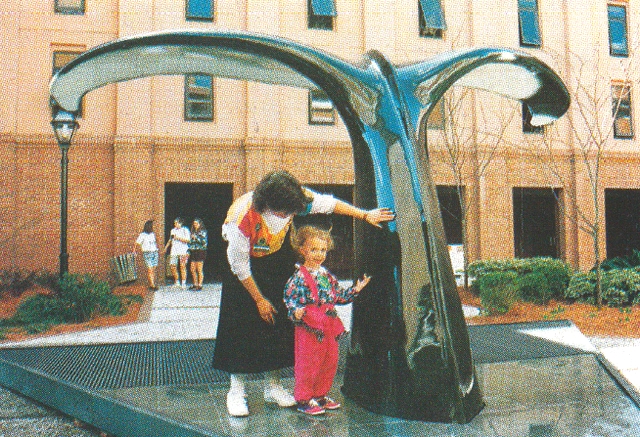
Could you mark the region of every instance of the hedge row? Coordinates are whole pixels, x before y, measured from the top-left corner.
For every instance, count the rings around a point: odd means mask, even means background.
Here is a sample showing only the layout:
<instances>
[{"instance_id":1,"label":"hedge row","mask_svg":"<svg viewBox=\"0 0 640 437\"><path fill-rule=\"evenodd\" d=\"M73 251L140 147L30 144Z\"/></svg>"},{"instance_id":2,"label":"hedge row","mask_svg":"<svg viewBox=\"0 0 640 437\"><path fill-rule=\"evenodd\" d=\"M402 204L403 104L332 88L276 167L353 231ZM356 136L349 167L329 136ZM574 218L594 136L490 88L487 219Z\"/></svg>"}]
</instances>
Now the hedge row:
<instances>
[{"instance_id":1,"label":"hedge row","mask_svg":"<svg viewBox=\"0 0 640 437\"><path fill-rule=\"evenodd\" d=\"M537 303L546 303L552 299L559 299L596 304L596 271L573 273L567 264L558 259L538 257L540 258L477 261L470 264L468 271L470 276L474 279L471 290L480 296L483 304L490 312L506 312L516 301L521 300ZM640 304L640 267L627 267L601 271L602 298L605 305L619 307Z\"/></svg>"},{"instance_id":2,"label":"hedge row","mask_svg":"<svg viewBox=\"0 0 640 437\"><path fill-rule=\"evenodd\" d=\"M640 304L640 268L636 267L601 271L601 278L602 300L604 305L615 307L622 307L632 305ZM578 272L573 275L565 294L566 299L572 301L579 301L591 304L596 304L596 271L585 272L587 273Z\"/></svg>"}]
</instances>

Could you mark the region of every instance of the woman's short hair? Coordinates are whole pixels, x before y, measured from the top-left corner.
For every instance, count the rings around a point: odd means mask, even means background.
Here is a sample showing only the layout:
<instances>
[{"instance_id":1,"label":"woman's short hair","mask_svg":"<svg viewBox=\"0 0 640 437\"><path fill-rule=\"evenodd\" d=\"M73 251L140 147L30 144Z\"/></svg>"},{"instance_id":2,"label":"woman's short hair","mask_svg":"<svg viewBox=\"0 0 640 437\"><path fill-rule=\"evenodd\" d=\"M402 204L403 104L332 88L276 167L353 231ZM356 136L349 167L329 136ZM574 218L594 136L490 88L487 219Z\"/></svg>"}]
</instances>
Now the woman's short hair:
<instances>
[{"instance_id":1,"label":"woman's short hair","mask_svg":"<svg viewBox=\"0 0 640 437\"><path fill-rule=\"evenodd\" d=\"M305 243L307 239L316 237L327 242L327 249L332 250L334 246L334 241L331 235L330 230L326 230L312 225L305 225L298 228L293 228L291 235L291 245L296 252L300 253L300 249Z\"/></svg>"},{"instance_id":2,"label":"woman's short hair","mask_svg":"<svg viewBox=\"0 0 640 437\"><path fill-rule=\"evenodd\" d=\"M268 210L285 213L292 215L303 212L312 199L306 195L301 185L295 177L286 171L275 171L266 175L257 186L253 193L253 205L258 212L262 213Z\"/></svg>"},{"instance_id":3,"label":"woman's short hair","mask_svg":"<svg viewBox=\"0 0 640 437\"><path fill-rule=\"evenodd\" d=\"M183 221L182 217L177 217L174 219L174 223L178 222L179 223L182 225L184 224L184 219Z\"/></svg>"}]
</instances>

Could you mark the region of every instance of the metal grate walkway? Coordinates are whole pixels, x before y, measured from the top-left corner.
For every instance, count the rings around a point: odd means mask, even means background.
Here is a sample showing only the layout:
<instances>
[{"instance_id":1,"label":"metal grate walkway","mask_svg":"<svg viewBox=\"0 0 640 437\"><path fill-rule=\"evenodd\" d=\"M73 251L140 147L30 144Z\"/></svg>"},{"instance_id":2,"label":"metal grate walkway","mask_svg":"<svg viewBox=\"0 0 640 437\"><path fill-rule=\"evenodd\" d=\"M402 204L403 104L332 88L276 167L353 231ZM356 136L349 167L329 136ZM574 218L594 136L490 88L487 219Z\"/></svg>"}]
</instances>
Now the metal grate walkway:
<instances>
[{"instance_id":1,"label":"metal grate walkway","mask_svg":"<svg viewBox=\"0 0 640 437\"><path fill-rule=\"evenodd\" d=\"M59 379L92 389L107 389L144 386L184 385L221 382L227 379L226 374L212 368L210 364L213 353L214 341L181 341L179 342L160 342L83 346L45 347L17 349L8 349L0 351L0 359L19 364L24 367L54 376Z\"/></svg>"},{"instance_id":2,"label":"metal grate walkway","mask_svg":"<svg viewBox=\"0 0 640 437\"><path fill-rule=\"evenodd\" d=\"M215 340L193 340L192 341L125 343L105 345L42 347L30 348L0 349L0 359L89 389L110 389L134 387L167 386L179 386L199 384L213 384L227 381L228 375L211 367ZM472 351L477 363L505 362L522 359L543 358L581 354L585 352L519 333L522 324L507 325L469 326ZM544 322L545 327L556 327L569 326L566 321ZM290 368L289 375L285 372L285 376L293 376ZM343 338L342 342L348 342L348 338ZM342 350L347 346L343 343Z\"/></svg>"}]
</instances>

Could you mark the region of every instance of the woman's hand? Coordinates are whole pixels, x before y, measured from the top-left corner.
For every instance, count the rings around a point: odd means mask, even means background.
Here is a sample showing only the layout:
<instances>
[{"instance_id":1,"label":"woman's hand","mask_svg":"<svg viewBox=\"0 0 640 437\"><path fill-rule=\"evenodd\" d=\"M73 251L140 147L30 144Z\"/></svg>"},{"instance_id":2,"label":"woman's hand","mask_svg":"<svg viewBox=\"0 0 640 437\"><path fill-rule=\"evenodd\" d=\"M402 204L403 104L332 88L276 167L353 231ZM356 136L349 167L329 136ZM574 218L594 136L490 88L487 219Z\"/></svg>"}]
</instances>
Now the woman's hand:
<instances>
[{"instance_id":1,"label":"woman's hand","mask_svg":"<svg viewBox=\"0 0 640 437\"><path fill-rule=\"evenodd\" d=\"M357 281L354 287L354 291L358 294L361 290L363 288L368 284L371 278L371 277L365 274L364 273L363 278L362 278Z\"/></svg>"},{"instance_id":2,"label":"woman's hand","mask_svg":"<svg viewBox=\"0 0 640 437\"><path fill-rule=\"evenodd\" d=\"M275 324L275 318L274 316L277 312L271 302L267 299L263 297L256 302L257 307L260 317L266 322L270 324Z\"/></svg>"},{"instance_id":3,"label":"woman's hand","mask_svg":"<svg viewBox=\"0 0 640 437\"><path fill-rule=\"evenodd\" d=\"M297 320L301 320L304 316L305 312L305 309L303 308L299 308L294 311L294 316Z\"/></svg>"},{"instance_id":4,"label":"woman's hand","mask_svg":"<svg viewBox=\"0 0 640 437\"><path fill-rule=\"evenodd\" d=\"M381 228L381 223L390 221L394 220L396 216L395 213L388 208L380 208L371 210L365 212L363 219L367 222L377 227Z\"/></svg>"}]
</instances>

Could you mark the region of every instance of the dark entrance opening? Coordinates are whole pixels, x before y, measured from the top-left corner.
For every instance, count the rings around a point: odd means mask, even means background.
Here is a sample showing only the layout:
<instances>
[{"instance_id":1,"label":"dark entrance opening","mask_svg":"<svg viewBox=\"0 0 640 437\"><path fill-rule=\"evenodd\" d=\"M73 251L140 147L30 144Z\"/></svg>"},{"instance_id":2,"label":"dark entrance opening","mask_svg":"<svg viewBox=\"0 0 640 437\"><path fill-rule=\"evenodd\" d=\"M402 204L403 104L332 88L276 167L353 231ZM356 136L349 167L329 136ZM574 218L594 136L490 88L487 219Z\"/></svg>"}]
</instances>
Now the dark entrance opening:
<instances>
[{"instance_id":1,"label":"dark entrance opening","mask_svg":"<svg viewBox=\"0 0 640 437\"><path fill-rule=\"evenodd\" d=\"M334 240L334 249L328 254L327 259L324 265L339 278L344 279L351 279L353 275L354 265L354 253L353 218L334 214L330 215L318 214L304 217L296 217L293 223L297 226L301 226L305 224L314 224L320 227L327 229L331 228L331 233ZM353 185L327 184L305 184L314 192L331 194L335 197L349 203L353 203Z\"/></svg>"},{"instance_id":2,"label":"dark entrance opening","mask_svg":"<svg viewBox=\"0 0 640 437\"><path fill-rule=\"evenodd\" d=\"M220 281L225 258L224 248L221 233L221 228L233 198L233 185L216 183L165 183L165 241L168 241L175 217L182 217L186 227L190 228L194 218L199 217L203 222L208 232L208 244L207 257L203 266L204 282L208 283ZM188 278L191 279L191 275L188 270Z\"/></svg>"},{"instance_id":3,"label":"dark entrance opening","mask_svg":"<svg viewBox=\"0 0 640 437\"><path fill-rule=\"evenodd\" d=\"M558 206L559 190L553 190L549 188L513 188L514 228L514 235L515 257L522 258L545 256L557 258L558 254L559 228L558 224L559 210Z\"/></svg>"},{"instance_id":4,"label":"dark entrance opening","mask_svg":"<svg viewBox=\"0 0 640 437\"><path fill-rule=\"evenodd\" d=\"M436 187L438 199L446 237L446 241L448 245L457 244L463 244L462 225L462 211L458 189L456 186L446 186L442 185ZM462 192L464 198L464 187L462 187Z\"/></svg>"},{"instance_id":5,"label":"dark entrance opening","mask_svg":"<svg viewBox=\"0 0 640 437\"><path fill-rule=\"evenodd\" d=\"M633 255L633 250L640 250L640 209L636 206L640 204L640 190L634 189L605 189L605 209L606 231L606 248L607 258Z\"/></svg>"}]
</instances>

